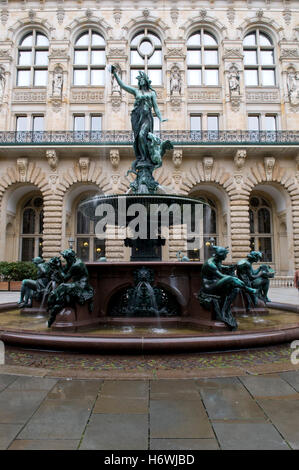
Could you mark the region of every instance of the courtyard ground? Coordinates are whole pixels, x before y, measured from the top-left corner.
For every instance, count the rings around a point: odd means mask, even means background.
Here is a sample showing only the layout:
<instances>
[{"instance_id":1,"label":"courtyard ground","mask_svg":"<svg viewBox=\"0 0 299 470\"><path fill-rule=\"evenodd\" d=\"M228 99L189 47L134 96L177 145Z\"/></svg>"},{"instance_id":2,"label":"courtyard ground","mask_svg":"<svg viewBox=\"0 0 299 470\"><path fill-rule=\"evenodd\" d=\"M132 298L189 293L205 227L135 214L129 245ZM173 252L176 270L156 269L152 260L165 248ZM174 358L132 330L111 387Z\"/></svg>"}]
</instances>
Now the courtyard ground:
<instances>
[{"instance_id":1,"label":"courtyard ground","mask_svg":"<svg viewBox=\"0 0 299 470\"><path fill-rule=\"evenodd\" d=\"M240 351L204 353L149 355L95 355L23 350L11 347L6 348L5 365L0 366L0 449L56 449L145 450L257 449L299 449L299 366L291 363L292 350L289 343L270 347ZM270 298L274 301L299 304L299 295L296 289L271 289ZM18 293L0 293L0 303L17 300Z\"/></svg>"}]
</instances>

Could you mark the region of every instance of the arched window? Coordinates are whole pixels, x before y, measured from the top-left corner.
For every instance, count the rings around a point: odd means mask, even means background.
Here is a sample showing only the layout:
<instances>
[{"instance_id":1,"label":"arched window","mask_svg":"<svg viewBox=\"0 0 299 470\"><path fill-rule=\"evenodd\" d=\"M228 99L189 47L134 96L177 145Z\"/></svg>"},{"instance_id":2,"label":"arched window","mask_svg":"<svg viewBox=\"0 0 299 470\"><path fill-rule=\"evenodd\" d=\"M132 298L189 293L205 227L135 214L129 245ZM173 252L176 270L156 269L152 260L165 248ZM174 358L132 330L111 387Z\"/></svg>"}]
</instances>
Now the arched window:
<instances>
[{"instance_id":1,"label":"arched window","mask_svg":"<svg viewBox=\"0 0 299 470\"><path fill-rule=\"evenodd\" d=\"M218 44L216 38L209 32L202 28L191 35L187 42L187 65L188 69L187 74L187 81L189 86L217 86L219 83L219 63Z\"/></svg>"},{"instance_id":2,"label":"arched window","mask_svg":"<svg viewBox=\"0 0 299 470\"><path fill-rule=\"evenodd\" d=\"M47 37L39 31L33 30L22 37L18 47L17 72L17 86L27 87L38 86L47 86L48 78L48 62L49 42Z\"/></svg>"},{"instance_id":3,"label":"arched window","mask_svg":"<svg viewBox=\"0 0 299 470\"><path fill-rule=\"evenodd\" d=\"M250 244L252 250L261 251L263 254L263 262L273 262L273 252L272 254L273 247L272 214L271 207L267 200L259 196L253 196L250 200L249 221L250 219Z\"/></svg>"},{"instance_id":4,"label":"arched window","mask_svg":"<svg viewBox=\"0 0 299 470\"><path fill-rule=\"evenodd\" d=\"M209 198L204 196L197 198L203 202L203 245L200 249L188 250L188 257L192 260L196 261L200 261L208 259L211 255L211 245L217 245L217 209L214 201ZM195 225L193 221L192 221L193 228Z\"/></svg>"},{"instance_id":5,"label":"arched window","mask_svg":"<svg viewBox=\"0 0 299 470\"><path fill-rule=\"evenodd\" d=\"M269 35L258 29L251 32L246 35L243 42L244 63L245 86L275 86L276 84L275 62L274 45L272 40Z\"/></svg>"},{"instance_id":6,"label":"arched window","mask_svg":"<svg viewBox=\"0 0 299 470\"><path fill-rule=\"evenodd\" d=\"M105 256L105 240L98 239L95 234L95 222L88 217L77 207L76 218L76 250L78 257L85 261L98 261L100 258Z\"/></svg>"},{"instance_id":7,"label":"arched window","mask_svg":"<svg viewBox=\"0 0 299 470\"><path fill-rule=\"evenodd\" d=\"M130 51L131 85L137 85L136 77L139 70L144 71L147 73L153 85L162 85L162 44L160 39L157 34L146 28L138 32L133 38L131 42Z\"/></svg>"},{"instance_id":8,"label":"arched window","mask_svg":"<svg viewBox=\"0 0 299 470\"><path fill-rule=\"evenodd\" d=\"M37 256L42 256L42 250L43 218L43 202L42 197L36 196L30 198L23 206L21 217L21 255L20 257L22 261L30 261Z\"/></svg>"},{"instance_id":9,"label":"arched window","mask_svg":"<svg viewBox=\"0 0 299 470\"><path fill-rule=\"evenodd\" d=\"M90 28L90 29L80 34L77 38L74 45L73 68L73 84L77 86L105 86L105 67L106 61L105 50L106 44L104 38L97 32Z\"/></svg>"}]
</instances>

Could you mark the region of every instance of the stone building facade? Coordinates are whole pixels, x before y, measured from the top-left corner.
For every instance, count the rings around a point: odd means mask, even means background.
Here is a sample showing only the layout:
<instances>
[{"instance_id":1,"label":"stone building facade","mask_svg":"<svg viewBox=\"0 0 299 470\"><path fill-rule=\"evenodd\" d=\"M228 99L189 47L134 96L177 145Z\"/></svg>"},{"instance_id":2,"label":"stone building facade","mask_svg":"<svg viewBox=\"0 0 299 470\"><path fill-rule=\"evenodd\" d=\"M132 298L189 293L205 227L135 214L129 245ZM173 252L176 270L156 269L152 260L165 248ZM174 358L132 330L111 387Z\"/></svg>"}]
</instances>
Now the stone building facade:
<instances>
[{"instance_id":1,"label":"stone building facade","mask_svg":"<svg viewBox=\"0 0 299 470\"><path fill-rule=\"evenodd\" d=\"M27 260L40 253L47 259L73 243L81 258L93 261L105 253L108 259L129 259L130 253L121 240L107 240L105 245L95 237L93 224L87 224L78 210L78 203L89 194L120 194L126 192L133 177L125 175L133 159L130 113L133 101L111 78L107 65L114 64L125 82L133 84L138 70L145 70L152 80L162 115L169 120L160 126L155 121L156 129L173 141L175 149L166 155L163 166L156 171L155 178L174 193L202 198L211 205L205 216L205 242L213 237L217 244L229 246L232 261L242 258L253 248L264 251L266 260L282 275L291 275L299 263L299 10L297 0L189 0L179 1L90 0L85 2L72 0L32 1L1 1L0 10L0 206L1 213L0 260ZM176 250L186 245L169 239L162 251L162 259L175 259ZM194 259L204 259L209 253L205 244L201 252L188 254Z\"/></svg>"}]
</instances>

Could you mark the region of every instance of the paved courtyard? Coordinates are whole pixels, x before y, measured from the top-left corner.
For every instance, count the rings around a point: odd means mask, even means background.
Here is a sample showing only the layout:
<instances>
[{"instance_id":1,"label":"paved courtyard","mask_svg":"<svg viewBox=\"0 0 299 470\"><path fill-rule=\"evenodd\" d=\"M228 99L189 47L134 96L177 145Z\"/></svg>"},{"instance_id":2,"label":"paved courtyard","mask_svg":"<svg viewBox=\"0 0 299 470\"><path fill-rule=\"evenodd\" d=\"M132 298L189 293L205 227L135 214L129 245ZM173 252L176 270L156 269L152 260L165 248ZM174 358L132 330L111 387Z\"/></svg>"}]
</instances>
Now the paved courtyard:
<instances>
[{"instance_id":1,"label":"paved courtyard","mask_svg":"<svg viewBox=\"0 0 299 470\"><path fill-rule=\"evenodd\" d=\"M192 380L126 380L122 381L106 380L74 380L0 374L0 449L84 449L115 450L182 450L225 449L299 449L299 370L284 373L259 376L212 378Z\"/></svg>"},{"instance_id":2,"label":"paved courtyard","mask_svg":"<svg viewBox=\"0 0 299 470\"><path fill-rule=\"evenodd\" d=\"M210 450L224 449L273 450L299 449L299 366L291 365L289 344L248 351L150 357L110 357L103 355L86 357L68 354L26 351L7 347L7 364L0 367L0 449L17 450L66 450L71 449L115 451L120 450ZM270 297L275 301L298 304L299 295L296 289L277 289L271 289ZM18 293L1 292L0 303L13 302L18 298Z\"/></svg>"}]
</instances>

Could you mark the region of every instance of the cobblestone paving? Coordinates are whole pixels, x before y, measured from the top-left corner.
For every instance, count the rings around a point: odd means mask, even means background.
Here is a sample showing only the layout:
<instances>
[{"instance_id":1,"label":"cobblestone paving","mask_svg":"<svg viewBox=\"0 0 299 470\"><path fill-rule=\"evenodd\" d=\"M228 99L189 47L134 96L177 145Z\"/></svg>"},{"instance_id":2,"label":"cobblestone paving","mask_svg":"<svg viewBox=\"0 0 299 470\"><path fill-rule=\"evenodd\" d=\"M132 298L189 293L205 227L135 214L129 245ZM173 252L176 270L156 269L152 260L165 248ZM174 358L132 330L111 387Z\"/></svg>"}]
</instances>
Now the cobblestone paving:
<instances>
[{"instance_id":1,"label":"cobblestone paving","mask_svg":"<svg viewBox=\"0 0 299 470\"><path fill-rule=\"evenodd\" d=\"M69 370L112 371L110 370L129 371L180 370L190 370L214 368L225 368L277 364L289 363L292 350L289 344L282 345L255 349L227 352L190 354L141 355L98 355L59 353L51 352L29 351L20 350L12 347L6 347L6 359L5 361L7 365L19 365L57 370L62 369Z\"/></svg>"}]
</instances>

